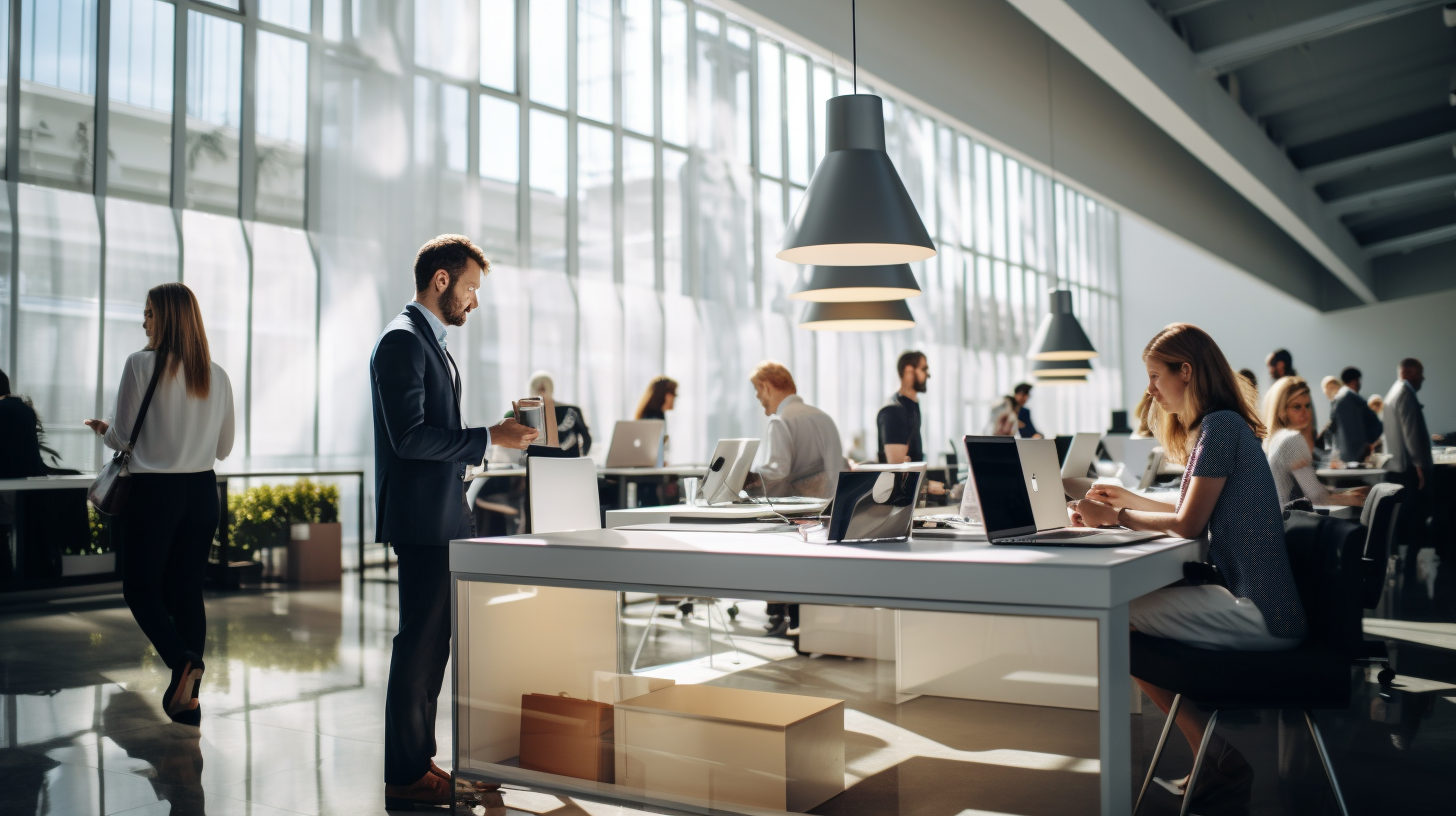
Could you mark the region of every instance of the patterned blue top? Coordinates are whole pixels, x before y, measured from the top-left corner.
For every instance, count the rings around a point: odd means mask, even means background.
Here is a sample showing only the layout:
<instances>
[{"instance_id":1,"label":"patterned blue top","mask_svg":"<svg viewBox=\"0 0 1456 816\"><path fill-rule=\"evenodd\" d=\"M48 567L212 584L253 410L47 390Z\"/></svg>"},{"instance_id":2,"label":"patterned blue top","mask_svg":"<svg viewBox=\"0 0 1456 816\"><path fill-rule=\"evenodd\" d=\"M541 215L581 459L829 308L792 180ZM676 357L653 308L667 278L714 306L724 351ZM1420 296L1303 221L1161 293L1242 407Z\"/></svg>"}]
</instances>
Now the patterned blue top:
<instances>
[{"instance_id":1,"label":"patterned blue top","mask_svg":"<svg viewBox=\"0 0 1456 816\"><path fill-rule=\"evenodd\" d=\"M1192 477L1226 478L1208 524L1209 558L1221 571L1232 594L1252 600L1263 615L1272 636L1298 639L1306 634L1306 618L1289 563L1278 494L1270 468L1259 441L1238 412L1224 410L1205 415L1195 449L1189 459L1182 481L1179 502L1180 508Z\"/></svg>"}]
</instances>

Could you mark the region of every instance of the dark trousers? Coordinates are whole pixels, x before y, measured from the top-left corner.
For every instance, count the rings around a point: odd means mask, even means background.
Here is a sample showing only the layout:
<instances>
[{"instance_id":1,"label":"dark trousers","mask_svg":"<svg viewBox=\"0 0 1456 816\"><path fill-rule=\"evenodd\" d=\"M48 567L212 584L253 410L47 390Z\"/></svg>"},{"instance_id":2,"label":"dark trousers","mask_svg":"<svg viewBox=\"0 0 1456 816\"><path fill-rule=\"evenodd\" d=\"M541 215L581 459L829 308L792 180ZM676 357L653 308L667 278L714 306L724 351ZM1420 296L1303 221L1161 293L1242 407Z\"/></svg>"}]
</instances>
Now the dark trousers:
<instances>
[{"instance_id":1,"label":"dark trousers","mask_svg":"<svg viewBox=\"0 0 1456 816\"><path fill-rule=\"evenodd\" d=\"M449 615L450 589L448 546L397 546L399 629L394 638L386 698L385 747L385 783L406 786L426 775L437 750L435 732L437 705L450 652L451 622Z\"/></svg>"},{"instance_id":2,"label":"dark trousers","mask_svg":"<svg viewBox=\"0 0 1456 816\"><path fill-rule=\"evenodd\" d=\"M126 506L120 517L123 595L138 624L169 668L181 669L186 651L203 656L206 631L206 617L202 591L209 551L218 525L219 507L215 473L208 471L182 474L133 474Z\"/></svg>"}]
</instances>

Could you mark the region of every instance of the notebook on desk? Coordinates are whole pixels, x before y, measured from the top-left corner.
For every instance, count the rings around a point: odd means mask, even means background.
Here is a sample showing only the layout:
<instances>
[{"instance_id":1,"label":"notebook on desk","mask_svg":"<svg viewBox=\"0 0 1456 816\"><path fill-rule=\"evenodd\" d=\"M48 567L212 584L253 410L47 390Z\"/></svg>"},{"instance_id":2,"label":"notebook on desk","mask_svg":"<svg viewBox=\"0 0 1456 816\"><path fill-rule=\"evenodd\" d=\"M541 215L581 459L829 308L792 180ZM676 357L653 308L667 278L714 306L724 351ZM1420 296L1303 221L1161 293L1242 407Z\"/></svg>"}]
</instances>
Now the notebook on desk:
<instances>
[{"instance_id":1,"label":"notebook on desk","mask_svg":"<svg viewBox=\"0 0 1456 816\"><path fill-rule=\"evenodd\" d=\"M1067 527L1066 503L1054 443L1048 440L1024 440L1007 437L967 436L966 447L972 463L972 482L968 487L976 490L988 540L993 544L1045 546L1113 547L1137 543L1162 537L1160 533L1113 529Z\"/></svg>"}]
</instances>

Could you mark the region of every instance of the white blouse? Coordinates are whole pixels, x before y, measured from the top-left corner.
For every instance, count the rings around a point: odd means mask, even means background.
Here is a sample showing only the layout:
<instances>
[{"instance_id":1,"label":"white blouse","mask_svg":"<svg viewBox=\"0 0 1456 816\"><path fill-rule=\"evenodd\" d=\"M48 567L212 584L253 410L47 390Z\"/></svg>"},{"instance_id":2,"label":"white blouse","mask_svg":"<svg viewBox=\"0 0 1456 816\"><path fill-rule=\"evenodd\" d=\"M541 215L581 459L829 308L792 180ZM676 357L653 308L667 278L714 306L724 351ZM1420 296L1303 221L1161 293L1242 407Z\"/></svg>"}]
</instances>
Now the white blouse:
<instances>
[{"instance_id":1,"label":"white blouse","mask_svg":"<svg viewBox=\"0 0 1456 816\"><path fill-rule=\"evenodd\" d=\"M187 395L183 369L180 365L174 375L164 375L158 382L138 439L129 468L134 473L194 473L212 470L216 460L225 459L232 450L235 429L233 395L229 378L219 364L212 362L209 395L202 399ZM144 350L131 354L125 364L115 406L108 420L110 426L104 438L105 446L121 451L127 443L155 366L156 351Z\"/></svg>"},{"instance_id":2,"label":"white blouse","mask_svg":"<svg viewBox=\"0 0 1456 816\"><path fill-rule=\"evenodd\" d=\"M1286 428L1278 432L1268 441L1267 453L1270 469L1275 480L1281 506L1302 495L1316 505L1329 505L1330 490L1319 481L1313 462L1314 455L1300 431ZM1302 467L1294 467L1302 463Z\"/></svg>"}]
</instances>

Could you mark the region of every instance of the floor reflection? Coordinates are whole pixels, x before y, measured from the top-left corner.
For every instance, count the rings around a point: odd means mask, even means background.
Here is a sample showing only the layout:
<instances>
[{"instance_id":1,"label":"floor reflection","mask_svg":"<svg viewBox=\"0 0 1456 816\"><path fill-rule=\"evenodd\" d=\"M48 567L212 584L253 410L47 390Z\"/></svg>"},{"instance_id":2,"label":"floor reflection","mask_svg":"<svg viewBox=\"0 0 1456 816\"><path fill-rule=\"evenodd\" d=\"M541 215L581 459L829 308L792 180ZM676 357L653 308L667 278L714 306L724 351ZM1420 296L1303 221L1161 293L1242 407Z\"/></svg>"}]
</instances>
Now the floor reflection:
<instances>
[{"instance_id":1,"label":"floor reflection","mask_svg":"<svg viewBox=\"0 0 1456 816\"><path fill-rule=\"evenodd\" d=\"M168 677L118 597L0 612L0 814L82 816L189 814L268 816L382 813L383 696L396 614L393 584L347 578L342 587L209 595L209 675L202 694L204 717L200 732L165 720L158 705ZM847 766L856 796L828 801L818 813L922 812L930 816L956 816L933 802L974 801L983 812L1056 814L1096 793L1095 714L925 697L906 703L876 697L893 665L796 654L788 641L764 637L762 604L744 603L733 627L732 647L718 624L710 637L703 614L687 621L662 617L643 651L640 664L705 682L760 688L830 687L856 701L848 716ZM1428 613L1419 621L1367 620L1367 636L1385 639L1399 676L1393 685L1359 682L1350 710L1318 714L1352 812L1438 812L1450 806L1444 783L1456 758L1456 623ZM1257 712L1228 718L1228 734L1259 772L1248 813L1301 815L1330 808L1319 766L1302 724ZM631 814L633 809L521 791L506 791L508 813ZM1136 746L1149 755L1163 720L1150 712L1135 719ZM647 607L634 604L621 632L633 649L645 628ZM1163 774L1182 775L1191 761L1186 744L1172 742ZM975 706L974 728L950 729L948 707ZM1176 813L1175 797L1155 789L1145 813ZM450 721L438 723L439 765L449 768ZM494 808L478 816L505 816Z\"/></svg>"}]
</instances>

